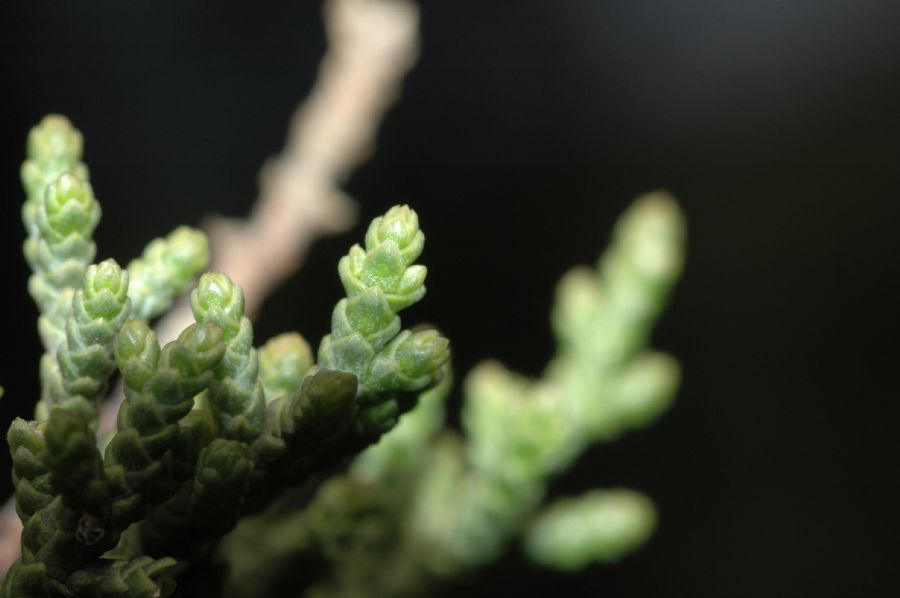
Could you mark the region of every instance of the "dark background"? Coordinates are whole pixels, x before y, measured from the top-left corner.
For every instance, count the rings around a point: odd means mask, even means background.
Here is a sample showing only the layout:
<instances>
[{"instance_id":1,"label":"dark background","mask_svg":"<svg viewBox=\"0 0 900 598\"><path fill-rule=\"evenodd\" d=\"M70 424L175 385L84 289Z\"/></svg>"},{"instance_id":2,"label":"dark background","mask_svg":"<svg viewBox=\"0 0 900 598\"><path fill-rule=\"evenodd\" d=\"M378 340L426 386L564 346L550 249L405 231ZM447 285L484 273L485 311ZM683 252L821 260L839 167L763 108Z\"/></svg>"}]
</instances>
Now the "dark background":
<instances>
[{"instance_id":1,"label":"dark background","mask_svg":"<svg viewBox=\"0 0 900 598\"><path fill-rule=\"evenodd\" d=\"M893 0L621 1L432 0L423 6L423 55L380 134L377 151L346 186L361 205L362 219L350 236L319 241L302 271L268 300L257 328L259 339L293 328L316 340L326 331L331 307L340 294L335 261L362 233L364 223L395 202L414 204L428 236L429 297L405 319L437 322L453 341L459 372L490 355L525 373L537 374L554 349L547 321L555 279L572 264L594 261L616 216L641 192L666 187L681 199L690 227L686 274L655 336L655 345L680 358L686 377L675 408L654 427L593 451L551 489L554 494L576 493L595 485L628 485L648 492L661 507L661 526L646 550L620 564L566 577L532 568L515 555L454 591L478 595L735 596L897 596L897 496L889 488L897 474L897 333L900 164L900 4ZM126 262L152 237L213 212L243 216L255 195L258 166L281 147L289 114L310 89L324 46L318 2L128 2L58 3L0 2L0 166L2 273L7 305L1 317L3 421L29 413L37 394L38 343L21 250L19 166L28 129L47 112L65 112L86 135L86 157L105 215L96 235L101 256Z\"/></svg>"}]
</instances>

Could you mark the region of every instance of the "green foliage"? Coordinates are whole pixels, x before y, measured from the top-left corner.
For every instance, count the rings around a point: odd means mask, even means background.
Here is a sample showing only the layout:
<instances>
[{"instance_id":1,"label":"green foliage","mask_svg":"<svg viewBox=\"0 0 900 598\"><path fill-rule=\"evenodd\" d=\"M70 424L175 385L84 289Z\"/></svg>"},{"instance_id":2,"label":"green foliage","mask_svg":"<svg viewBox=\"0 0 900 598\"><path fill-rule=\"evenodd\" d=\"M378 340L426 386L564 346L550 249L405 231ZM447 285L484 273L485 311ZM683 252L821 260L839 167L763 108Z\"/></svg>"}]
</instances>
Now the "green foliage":
<instances>
[{"instance_id":1,"label":"green foliage","mask_svg":"<svg viewBox=\"0 0 900 598\"><path fill-rule=\"evenodd\" d=\"M96 418L97 406L108 390L108 379L116 368L113 353L117 333L130 313L130 303L127 296L128 276L113 260L107 260L97 265L91 265L85 271L82 287L74 294L72 315L66 322L66 341L57 349L57 358L67 398L47 405L39 405L40 410L47 411L53 407L60 407L80 410L92 423Z\"/></svg>"},{"instance_id":2,"label":"green foliage","mask_svg":"<svg viewBox=\"0 0 900 598\"><path fill-rule=\"evenodd\" d=\"M54 347L63 341L65 320L71 312L72 295L81 282L86 267L93 261L96 251L92 236L100 217L99 203L95 199L90 184L67 171L48 185L42 201L37 203L35 211L35 224L24 246L25 255L34 272L29 281L29 290L38 305L44 319L38 323L45 349Z\"/></svg>"},{"instance_id":3,"label":"green foliage","mask_svg":"<svg viewBox=\"0 0 900 598\"><path fill-rule=\"evenodd\" d=\"M644 197L622 218L597 269L574 269L560 284L552 319L559 349L538 380L515 374L496 362L482 363L464 380L463 434L443 430L444 402L452 386L449 341L434 329L402 329L399 312L424 298L427 269L417 262L426 242L414 210L398 205L370 223L363 246L353 245L337 268L345 293L332 312L330 333L321 339L316 356L299 333L284 333L256 348L241 289L224 272L201 273L210 260L204 234L184 226L153 242L123 270L111 259L96 264L92 236L101 214L81 161L82 137L63 116L48 116L31 132L23 168L25 255L34 272L28 285L39 311L38 327L45 349L40 366L42 390L33 421L15 419L8 432L18 515L23 522L22 555L4 580L3 597L158 597L176 593L176 580L186 594L248 598L278 595L339 596L403 596L423 594L435 585L490 562L516 540L537 563L567 571L617 559L640 546L652 534L656 509L644 496L627 490L593 491L543 507L548 481L569 467L588 446L652 422L670 404L678 383L678 366L671 357L645 349L652 328L680 271L684 230L676 203L662 193ZM147 321L164 312L200 276L190 298L195 322L163 348ZM114 433L102 442L97 439L98 408L117 372L125 390Z\"/></svg>"},{"instance_id":4,"label":"green foliage","mask_svg":"<svg viewBox=\"0 0 900 598\"><path fill-rule=\"evenodd\" d=\"M263 385L267 401L290 394L298 389L305 374L314 363L313 356L309 345L299 333L285 333L272 338L259 350L259 360L260 364L259 377Z\"/></svg>"},{"instance_id":5,"label":"green foliage","mask_svg":"<svg viewBox=\"0 0 900 598\"><path fill-rule=\"evenodd\" d=\"M133 305L132 312L135 317L150 319L166 311L178 295L187 290L195 277L206 268L210 259L208 243L204 233L186 226L180 226L164 238L152 240L145 249L141 257L131 261L127 268L130 277L129 296Z\"/></svg>"},{"instance_id":6,"label":"green foliage","mask_svg":"<svg viewBox=\"0 0 900 598\"><path fill-rule=\"evenodd\" d=\"M441 365L449 359L449 342L434 331L402 331L398 312L420 300L425 294L424 282L427 272L426 267L414 263L423 250L425 238L419 227L417 215L407 206L396 206L370 224L365 237L365 249L355 244L339 263L339 272L347 297L339 301L333 312L331 333L322 339L319 349L319 363L321 367L349 372L356 376L361 407L355 418L359 434L376 438L396 425L400 412L405 409L403 393L415 393L438 381Z\"/></svg>"},{"instance_id":7,"label":"green foliage","mask_svg":"<svg viewBox=\"0 0 900 598\"><path fill-rule=\"evenodd\" d=\"M653 531L656 515L653 503L641 494L626 490L595 491L574 499L562 499L543 511L529 527L525 539L525 549L532 560L547 566L566 571L579 569L595 561L607 562L616 560L643 544Z\"/></svg>"},{"instance_id":8,"label":"green foliage","mask_svg":"<svg viewBox=\"0 0 900 598\"><path fill-rule=\"evenodd\" d=\"M565 470L594 442L612 440L628 429L648 425L670 405L680 374L673 358L643 349L681 266L684 226L674 201L660 193L639 199L618 223L610 246L596 269L578 268L562 279L552 317L559 348L540 379L532 379L510 372L498 362L481 363L464 381L463 436L441 430L445 385L435 386L384 440L358 457L341 484L319 492L307 509L271 521L261 520L245 526L250 534L272 529L286 518L297 538L293 548L296 558L311 559L310 542L322 552L311 552L328 563L331 575L310 590L310 596L417 596L437 584L492 562L513 542L521 540L527 556L541 564L563 570L579 569L591 562L611 562L642 545L654 530L655 514L651 501L632 491L592 491L578 499L560 499L547 508L542 507L549 479ZM242 589L245 582L236 574L229 584ZM337 489L355 500L336 498ZM246 589L237 595L261 596Z\"/></svg>"},{"instance_id":9,"label":"green foliage","mask_svg":"<svg viewBox=\"0 0 900 598\"><path fill-rule=\"evenodd\" d=\"M156 560L149 557L140 557L130 560L112 560L100 561L95 565L74 574L67 583L74 596L95 596L99 598L117 598L123 596L134 598L162 598L171 594L176 586L174 580L165 574L176 565L175 559L165 558Z\"/></svg>"},{"instance_id":10,"label":"green foliage","mask_svg":"<svg viewBox=\"0 0 900 598\"><path fill-rule=\"evenodd\" d=\"M83 140L81 135L64 116L50 114L31 130L27 140L26 157L21 170L21 177L26 194L26 200L23 205L22 216L26 229L30 237L35 226L35 211L44 198L46 188L64 173L71 173L80 180L88 181L87 167L81 160L83 148Z\"/></svg>"},{"instance_id":11,"label":"green foliage","mask_svg":"<svg viewBox=\"0 0 900 598\"><path fill-rule=\"evenodd\" d=\"M257 439L262 433L265 425L265 409L266 403L262 384L258 379L258 358L253 345L253 332L251 322L243 315L244 303L242 290L230 280L225 273L204 273L191 296L191 303L196 321L213 323L222 328L226 345L225 357L216 372L215 380L208 392L207 398L209 406L219 421L225 436L250 443Z\"/></svg>"}]
</instances>

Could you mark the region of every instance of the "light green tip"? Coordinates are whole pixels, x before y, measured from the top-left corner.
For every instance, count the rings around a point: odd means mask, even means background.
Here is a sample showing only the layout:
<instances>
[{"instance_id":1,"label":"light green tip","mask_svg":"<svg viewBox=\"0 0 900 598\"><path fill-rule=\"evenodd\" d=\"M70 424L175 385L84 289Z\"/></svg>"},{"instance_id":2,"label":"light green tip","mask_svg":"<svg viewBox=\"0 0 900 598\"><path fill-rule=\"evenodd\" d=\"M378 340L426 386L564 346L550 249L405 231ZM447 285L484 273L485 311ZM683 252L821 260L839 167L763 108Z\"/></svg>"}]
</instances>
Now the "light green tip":
<instances>
[{"instance_id":1,"label":"light green tip","mask_svg":"<svg viewBox=\"0 0 900 598\"><path fill-rule=\"evenodd\" d=\"M81 134L66 117L61 115L52 114L44 117L39 124L30 131L27 142L27 157L32 160L43 162L60 159L76 162L81 159L83 148L83 139Z\"/></svg>"},{"instance_id":2,"label":"light green tip","mask_svg":"<svg viewBox=\"0 0 900 598\"><path fill-rule=\"evenodd\" d=\"M383 243L389 241L394 242L401 253L402 259L406 266L411 265L419 256L423 250L425 238L419 227L418 216L408 205L399 205L391 208L382 216L376 218L371 222L365 237L366 250L371 251Z\"/></svg>"},{"instance_id":3,"label":"light green tip","mask_svg":"<svg viewBox=\"0 0 900 598\"><path fill-rule=\"evenodd\" d=\"M196 376L202 374L210 370L222 360L226 349L222 329L212 322L190 324L172 345L170 360L185 376Z\"/></svg>"},{"instance_id":4,"label":"light green tip","mask_svg":"<svg viewBox=\"0 0 900 598\"><path fill-rule=\"evenodd\" d=\"M37 224L43 237L52 243L59 243L74 234L86 238L91 237L100 217L100 208L94 197L93 191L89 183L70 173L64 173L48 186L42 205L37 211Z\"/></svg>"},{"instance_id":5,"label":"light green tip","mask_svg":"<svg viewBox=\"0 0 900 598\"><path fill-rule=\"evenodd\" d=\"M650 424L669 407L674 398L680 383L680 367L675 359L664 353L648 352L637 357L624 371L618 383L617 391L614 395L613 408L626 427L639 427Z\"/></svg>"},{"instance_id":6,"label":"light green tip","mask_svg":"<svg viewBox=\"0 0 900 598\"><path fill-rule=\"evenodd\" d=\"M176 277L183 278L185 273L191 272L190 278L205 267L209 261L210 255L207 237L202 231L186 226L179 226L163 240L162 246L159 250L160 258L166 262ZM157 246L148 247L148 253L152 256L156 256Z\"/></svg>"},{"instance_id":7,"label":"light green tip","mask_svg":"<svg viewBox=\"0 0 900 598\"><path fill-rule=\"evenodd\" d=\"M279 397L288 395L298 389L306 372L314 363L310 346L299 333L285 333L272 338L259 351L259 378L264 387L267 401L273 400Z\"/></svg>"},{"instance_id":8,"label":"light green tip","mask_svg":"<svg viewBox=\"0 0 900 598\"><path fill-rule=\"evenodd\" d=\"M191 295L191 304L194 315L198 322L212 322L218 324L224 331L226 340L230 340L239 332L244 308L244 298L242 289L231 280L224 272L210 272L202 275L196 288Z\"/></svg>"},{"instance_id":9,"label":"light green tip","mask_svg":"<svg viewBox=\"0 0 900 598\"><path fill-rule=\"evenodd\" d=\"M147 319L157 316L169 308L177 295L186 290L194 278L209 264L210 252L206 235L201 231L185 226L180 226L164 238L156 238L148 244L140 257L132 261L128 266L131 283L129 291L135 315Z\"/></svg>"},{"instance_id":10,"label":"light green tip","mask_svg":"<svg viewBox=\"0 0 900 598\"><path fill-rule=\"evenodd\" d=\"M27 158L22 165L21 177L28 199L23 214L26 227L31 230L34 204L40 200L47 185L57 178L64 172L71 171L83 180L87 180L88 174L86 167L81 161L83 145L83 140L80 132L74 128L67 118L59 115L48 115L36 126L31 131L28 137L26 150Z\"/></svg>"},{"instance_id":11,"label":"light green tip","mask_svg":"<svg viewBox=\"0 0 900 598\"><path fill-rule=\"evenodd\" d=\"M143 319L133 319L125 322L120 329L116 340L115 354L117 365L123 375L125 384L133 390L140 390L155 372L159 361L161 351L154 332L149 327Z\"/></svg>"},{"instance_id":12,"label":"light green tip","mask_svg":"<svg viewBox=\"0 0 900 598\"><path fill-rule=\"evenodd\" d=\"M686 226L684 217L675 199L668 192L659 191L640 196L619 221L614 232L613 246L618 244L628 253L632 266L648 278L654 280L672 280L679 275L683 267Z\"/></svg>"},{"instance_id":13,"label":"light green tip","mask_svg":"<svg viewBox=\"0 0 900 598\"><path fill-rule=\"evenodd\" d=\"M605 491L595 490L580 497L560 500L539 514L528 530L524 540L526 552L531 559L543 565L565 571L577 570L595 562L614 562L637 549L651 536L656 524L656 511L651 501L643 495L633 491L618 489Z\"/></svg>"},{"instance_id":14,"label":"light green tip","mask_svg":"<svg viewBox=\"0 0 900 598\"><path fill-rule=\"evenodd\" d=\"M383 216L374 219L367 232L365 241L366 250L356 244L339 263L339 274L348 298L352 298L362 293L376 289L382 292L392 311L396 313L418 301L424 296L427 268L413 263L423 250L425 238L418 225L418 216L407 206L394 206Z\"/></svg>"},{"instance_id":15,"label":"light green tip","mask_svg":"<svg viewBox=\"0 0 900 598\"><path fill-rule=\"evenodd\" d=\"M450 359L449 341L434 330L422 330L414 332L404 330L380 352L375 357L365 378L366 389L370 392L385 392L393 390L412 391L421 390L436 380L437 371Z\"/></svg>"},{"instance_id":16,"label":"light green tip","mask_svg":"<svg viewBox=\"0 0 900 598\"><path fill-rule=\"evenodd\" d=\"M429 374L435 371L449 359L449 340L443 337L435 330L423 330L412 333L399 344L395 354L399 370L407 376L414 378Z\"/></svg>"},{"instance_id":17,"label":"light green tip","mask_svg":"<svg viewBox=\"0 0 900 598\"><path fill-rule=\"evenodd\" d=\"M89 266L86 270L83 282L83 296L85 312L93 319L103 319L108 320L120 314L127 300L128 282L128 275L112 258L95 265Z\"/></svg>"}]
</instances>

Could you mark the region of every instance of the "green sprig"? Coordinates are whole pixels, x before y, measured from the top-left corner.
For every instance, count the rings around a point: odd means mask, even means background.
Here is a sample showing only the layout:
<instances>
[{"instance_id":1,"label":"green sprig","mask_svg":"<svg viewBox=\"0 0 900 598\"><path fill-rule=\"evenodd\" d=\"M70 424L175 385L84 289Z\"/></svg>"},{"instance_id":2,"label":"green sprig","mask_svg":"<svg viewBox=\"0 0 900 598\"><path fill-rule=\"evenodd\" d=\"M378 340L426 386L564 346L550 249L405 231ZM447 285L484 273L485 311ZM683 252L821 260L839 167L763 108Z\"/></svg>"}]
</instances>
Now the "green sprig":
<instances>
[{"instance_id":1,"label":"green sprig","mask_svg":"<svg viewBox=\"0 0 900 598\"><path fill-rule=\"evenodd\" d=\"M270 339L259 351L259 378L263 385L267 401L291 394L298 389L306 373L315 362L309 345L299 333L285 333Z\"/></svg>"},{"instance_id":2,"label":"green sprig","mask_svg":"<svg viewBox=\"0 0 900 598\"><path fill-rule=\"evenodd\" d=\"M71 310L72 293L81 283L85 269L93 261L96 251L92 236L100 217L100 207L94 196L90 184L71 173L64 173L49 184L42 200L35 205L35 226L24 246L25 255L34 272L29 281L29 291L38 305L43 318L39 323L39 330L46 349L55 349L64 339L64 323Z\"/></svg>"},{"instance_id":3,"label":"green sprig","mask_svg":"<svg viewBox=\"0 0 900 598\"><path fill-rule=\"evenodd\" d=\"M154 334L143 320L129 320L119 332L116 356L126 384L126 400L120 408L118 420L119 430L106 448L105 470L112 487L112 523L120 529L143 516L149 508L167 499L172 485L164 483L167 475L162 466L175 445L179 432L178 421L192 409L194 396L208 387L214 378L213 371L224 357L225 345L221 328L212 324L193 324L160 352Z\"/></svg>"},{"instance_id":4,"label":"green sprig","mask_svg":"<svg viewBox=\"0 0 900 598\"><path fill-rule=\"evenodd\" d=\"M420 300L425 294L426 267L414 263L423 250L425 240L416 213L407 206L395 206L384 215L373 220L365 237L365 249L356 244L339 263L339 272L347 297L339 301L333 312L331 333L322 339L319 349L319 367L353 373L359 381L359 400L362 407L357 418L363 433L379 435L396 425L400 407L395 393L420 391L438 381L441 365L449 359L448 342L434 332L401 332L401 324L397 312Z\"/></svg>"},{"instance_id":5,"label":"green sprig","mask_svg":"<svg viewBox=\"0 0 900 598\"><path fill-rule=\"evenodd\" d=\"M612 562L620 559L645 543L654 530L656 518L656 512L652 502L641 494L627 490L595 490L577 498L561 499L543 510L528 527L524 542L524 548L531 559L543 565L565 571L577 570L595 562Z\"/></svg>"},{"instance_id":6,"label":"green sprig","mask_svg":"<svg viewBox=\"0 0 900 598\"><path fill-rule=\"evenodd\" d=\"M63 173L70 172L84 182L89 179L87 168L81 160L83 148L83 139L81 133L73 127L68 119L60 115L48 115L29 132L26 149L26 159L21 168L21 179L26 192L26 199L22 211L23 222L30 236L35 227L35 212L39 203L43 200L45 189Z\"/></svg>"},{"instance_id":7,"label":"green sprig","mask_svg":"<svg viewBox=\"0 0 900 598\"><path fill-rule=\"evenodd\" d=\"M598 270L576 269L561 280L552 319L560 348L541 379L533 380L511 374L499 364L479 365L466 381L463 420L467 443L446 442L436 445L432 468L427 469L415 499L412 517L413 538L429 547L424 568L440 575L452 575L496 558L504 545L518 533L542 499L549 478L566 467L592 442L612 439L628 429L648 424L669 406L679 382L678 365L671 357L643 350L653 326L682 267L684 223L675 201L661 192L640 198L617 224L609 250L601 257ZM603 559L605 545L602 516L593 544L579 552ZM542 562L553 563L551 543L542 541L532 551ZM575 562L576 549L559 542L560 562ZM635 548L648 534L635 532L618 546ZM547 521L570 521L556 515Z\"/></svg>"},{"instance_id":8,"label":"green sprig","mask_svg":"<svg viewBox=\"0 0 900 598\"><path fill-rule=\"evenodd\" d=\"M259 364L257 352L253 347L253 329L249 319L244 316L244 301L242 289L223 273L204 273L191 296L191 304L196 321L214 323L223 331L226 349L223 360L216 369L214 381L209 390L208 398L209 405L221 424L225 437L251 443L258 439L265 429L265 417L266 400L262 382L258 380Z\"/></svg>"},{"instance_id":9,"label":"green sprig","mask_svg":"<svg viewBox=\"0 0 900 598\"><path fill-rule=\"evenodd\" d=\"M23 523L21 542L21 555L8 572L3 587L5 596L20 598L43 598L47 596L66 595L65 581L69 574L84 563L85 556L76 533L79 521L78 514L66 506L64 498L54 484L54 473L46 462L47 445L44 435L37 422L27 422L17 418L10 427L7 437L13 461L13 480L16 490L16 510Z\"/></svg>"},{"instance_id":10,"label":"green sprig","mask_svg":"<svg viewBox=\"0 0 900 598\"><path fill-rule=\"evenodd\" d=\"M92 424L96 426L97 408L108 387L108 379L115 369L114 350L115 340L119 329L130 314L130 303L127 296L128 276L112 259L87 268L81 288L73 295L72 314L66 321L66 338L57 351L58 370L50 367L45 375L49 377L59 372L62 382L54 382L54 386L61 385L63 393L54 393L42 398L36 409L36 417L41 420L48 418L51 408L58 407L80 411Z\"/></svg>"},{"instance_id":11,"label":"green sprig","mask_svg":"<svg viewBox=\"0 0 900 598\"><path fill-rule=\"evenodd\" d=\"M24 523L21 560L11 570L4 588L7 596L72 596L71 589L93 584L101 589L123 577L130 593L96 595L140 596L153 587L160 569L146 560L120 565L99 563L100 556L117 545L125 527L144 516L151 507L167 498L166 489L173 486L159 483L170 474L164 469L178 434L178 420L191 409L194 395L204 389L212 379L211 369L221 360L225 350L221 330L212 324L194 325L185 330L176 341L159 350L152 332L142 320L128 320L119 331L116 349L117 362L125 377L128 396L119 413L119 429L108 446L102 463L86 418L77 412L55 408L44 425L15 420L8 438L14 461L18 512ZM98 572L98 567L112 567L108 572Z\"/></svg>"},{"instance_id":12,"label":"green sprig","mask_svg":"<svg viewBox=\"0 0 900 598\"><path fill-rule=\"evenodd\" d=\"M241 513L245 498L249 491L254 465L249 448L241 442L216 438L199 452L193 479L181 487L178 492L162 505L152 511L136 532L139 537L140 549L149 554L166 553L180 557L191 556L207 543L219 537L234 527Z\"/></svg>"},{"instance_id":13,"label":"green sprig","mask_svg":"<svg viewBox=\"0 0 900 598\"><path fill-rule=\"evenodd\" d=\"M127 268L130 277L129 296L132 302L134 316L149 320L166 311L178 295L186 290L194 278L207 267L210 257L208 242L204 232L181 225L165 237L155 239L148 244L140 257L131 261Z\"/></svg>"}]
</instances>

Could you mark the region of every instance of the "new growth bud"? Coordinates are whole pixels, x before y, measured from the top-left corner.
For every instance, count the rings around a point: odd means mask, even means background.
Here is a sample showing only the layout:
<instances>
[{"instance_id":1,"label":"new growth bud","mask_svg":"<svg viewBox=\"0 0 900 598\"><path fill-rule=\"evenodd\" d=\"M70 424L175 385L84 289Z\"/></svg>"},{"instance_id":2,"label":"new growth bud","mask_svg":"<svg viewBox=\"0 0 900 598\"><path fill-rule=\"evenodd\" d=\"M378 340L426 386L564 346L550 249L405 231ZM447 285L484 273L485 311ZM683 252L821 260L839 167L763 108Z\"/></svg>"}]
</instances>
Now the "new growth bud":
<instances>
[{"instance_id":1,"label":"new growth bud","mask_svg":"<svg viewBox=\"0 0 900 598\"><path fill-rule=\"evenodd\" d=\"M305 339L299 333L285 333L271 339L259 350L259 377L264 386L267 402L289 394L298 389L305 373L313 364L313 358L311 350Z\"/></svg>"},{"instance_id":2,"label":"new growth bud","mask_svg":"<svg viewBox=\"0 0 900 598\"><path fill-rule=\"evenodd\" d=\"M119 315L127 301L127 293L129 284L128 275L114 260L110 259L97 264L89 266L85 273L82 292L83 296L84 311L93 319L102 319L109 320Z\"/></svg>"},{"instance_id":3,"label":"new growth bud","mask_svg":"<svg viewBox=\"0 0 900 598\"><path fill-rule=\"evenodd\" d=\"M37 212L37 224L42 235L50 242L60 242L74 235L90 238L100 218L100 208L89 183L70 173L64 173L47 188L44 200L39 206Z\"/></svg>"},{"instance_id":4,"label":"new growth bud","mask_svg":"<svg viewBox=\"0 0 900 598\"><path fill-rule=\"evenodd\" d=\"M434 330L424 330L413 332L407 330L402 332L381 352L375 357L367 377L367 389L371 392L381 392L390 390L417 391L436 381L436 375L442 365L450 359L449 341Z\"/></svg>"},{"instance_id":5,"label":"new growth bud","mask_svg":"<svg viewBox=\"0 0 900 598\"><path fill-rule=\"evenodd\" d=\"M197 322L212 322L221 327L224 332L226 340L230 340L239 332L244 308L244 302L243 291L238 285L234 284L226 274L219 272L204 273L201 277L197 287L191 294L191 305Z\"/></svg>"},{"instance_id":6,"label":"new growth bud","mask_svg":"<svg viewBox=\"0 0 900 598\"><path fill-rule=\"evenodd\" d=\"M30 131L27 141L27 159L39 162L48 162L52 160L63 160L74 163L80 161L83 149L83 139L81 134L66 117L54 114L45 116L40 123Z\"/></svg>"},{"instance_id":7,"label":"new growth bud","mask_svg":"<svg viewBox=\"0 0 900 598\"><path fill-rule=\"evenodd\" d=\"M407 205L401 205L390 208L387 213L374 219L369 226L365 238L366 250L371 251L384 242L393 242L400 251L404 265L409 266L419 257L424 247L425 238L423 233L419 228L418 215Z\"/></svg>"},{"instance_id":8,"label":"new growth bud","mask_svg":"<svg viewBox=\"0 0 900 598\"><path fill-rule=\"evenodd\" d=\"M627 490L592 491L581 497L559 501L539 515L528 530L525 543L526 550L532 559L543 565L566 571L580 569L594 562L610 562L618 560L642 545L653 532L656 521L656 511L651 501L639 493Z\"/></svg>"},{"instance_id":9,"label":"new growth bud","mask_svg":"<svg viewBox=\"0 0 900 598\"><path fill-rule=\"evenodd\" d=\"M348 254L339 262L339 274L348 297L351 298L370 289L378 289L383 293L390 308L396 313L420 300L425 294L424 281L428 270L422 265L412 265L424 248L424 235L418 227L418 216L406 206L396 206L383 216L375 219L369 227L366 237L366 250L357 245L351 248Z\"/></svg>"},{"instance_id":10,"label":"new growth bud","mask_svg":"<svg viewBox=\"0 0 900 598\"><path fill-rule=\"evenodd\" d=\"M216 324L210 322L190 324L180 335L177 340L170 344L169 362L181 372L183 376L192 377L200 375L213 369L222 359L225 353L226 346L222 329Z\"/></svg>"},{"instance_id":11,"label":"new growth bud","mask_svg":"<svg viewBox=\"0 0 900 598\"><path fill-rule=\"evenodd\" d=\"M127 267L131 280L129 292L136 316L148 319L160 314L170 307L176 296L186 290L192 281L209 263L210 256L207 238L201 231L181 225L166 237L155 239L148 244L140 257L132 261Z\"/></svg>"},{"instance_id":12,"label":"new growth bud","mask_svg":"<svg viewBox=\"0 0 900 598\"><path fill-rule=\"evenodd\" d=\"M118 368L122 372L125 385L134 391L139 391L152 375L156 371L161 351L155 334L144 320L134 319L124 323L117 336L115 355Z\"/></svg>"},{"instance_id":13,"label":"new growth bud","mask_svg":"<svg viewBox=\"0 0 900 598\"><path fill-rule=\"evenodd\" d=\"M28 199L23 207L23 218L27 228L31 229L35 204L42 199L45 188L64 172L71 172L83 180L88 180L87 169L81 161L83 145L82 133L75 129L67 118L59 115L48 115L30 131L27 142L27 158L22 166L21 177Z\"/></svg>"}]
</instances>

